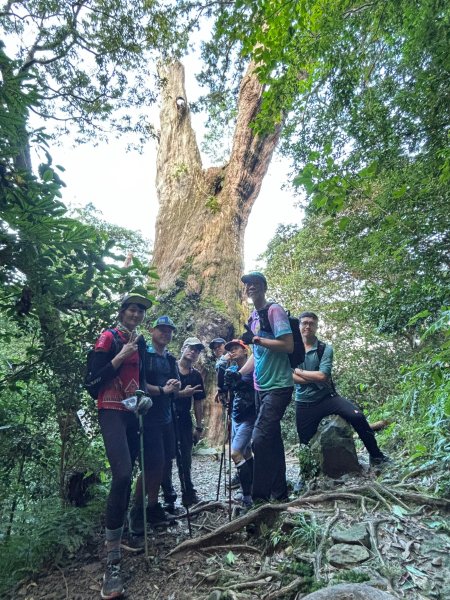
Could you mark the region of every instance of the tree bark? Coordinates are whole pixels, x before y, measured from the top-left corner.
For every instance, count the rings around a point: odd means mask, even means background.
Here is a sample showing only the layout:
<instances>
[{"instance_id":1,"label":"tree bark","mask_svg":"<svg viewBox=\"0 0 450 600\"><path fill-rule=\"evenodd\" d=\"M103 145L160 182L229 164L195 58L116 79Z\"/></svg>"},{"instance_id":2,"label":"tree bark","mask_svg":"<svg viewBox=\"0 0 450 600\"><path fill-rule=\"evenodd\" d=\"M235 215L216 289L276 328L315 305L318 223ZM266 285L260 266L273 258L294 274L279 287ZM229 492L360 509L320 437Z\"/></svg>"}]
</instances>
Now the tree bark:
<instances>
[{"instance_id":1,"label":"tree bark","mask_svg":"<svg viewBox=\"0 0 450 600\"><path fill-rule=\"evenodd\" d=\"M243 319L243 303L241 278L243 267L243 251L245 230L252 207L258 195L281 131L281 122L270 134L258 135L250 126L259 111L263 89L254 72L255 66L252 62L241 82L238 104L238 115L229 162L219 167L204 168L192 126L184 82L184 69L180 62L173 62L160 71L164 81L161 115L161 132L157 160L157 193L160 206L156 226L153 260L160 278L161 306L176 318L180 334L196 335L206 343L218 335L228 340L235 336ZM211 403L212 389L206 411L209 415L209 438L217 441L220 429L220 410Z\"/></svg>"}]
</instances>

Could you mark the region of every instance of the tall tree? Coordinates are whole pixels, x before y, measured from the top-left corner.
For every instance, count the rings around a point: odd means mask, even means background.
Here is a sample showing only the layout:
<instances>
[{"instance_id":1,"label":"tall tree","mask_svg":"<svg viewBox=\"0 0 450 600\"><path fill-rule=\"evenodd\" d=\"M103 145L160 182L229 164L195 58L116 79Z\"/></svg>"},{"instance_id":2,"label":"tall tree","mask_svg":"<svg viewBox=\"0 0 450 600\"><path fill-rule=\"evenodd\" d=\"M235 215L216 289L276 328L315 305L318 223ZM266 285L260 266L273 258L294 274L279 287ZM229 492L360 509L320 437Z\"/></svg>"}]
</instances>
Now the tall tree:
<instances>
[{"instance_id":1,"label":"tall tree","mask_svg":"<svg viewBox=\"0 0 450 600\"><path fill-rule=\"evenodd\" d=\"M184 83L184 69L180 62L171 62L161 74L164 82L161 115L161 131L157 162L157 190L160 206L156 227L154 262L160 277L159 284L170 309L174 311L174 300L179 303L177 311L182 331L194 333L206 341L221 335L228 339L233 335L242 316L242 297L240 279L243 268L243 246L245 229L251 209L258 195L281 131L281 121L276 124L270 132L259 134L252 129L252 124L259 111L264 88L256 76L254 62L250 64L241 82L237 105L237 115L232 148L228 162L220 167L204 168L191 123L190 110ZM210 432L213 437L219 424L210 422Z\"/></svg>"}]
</instances>

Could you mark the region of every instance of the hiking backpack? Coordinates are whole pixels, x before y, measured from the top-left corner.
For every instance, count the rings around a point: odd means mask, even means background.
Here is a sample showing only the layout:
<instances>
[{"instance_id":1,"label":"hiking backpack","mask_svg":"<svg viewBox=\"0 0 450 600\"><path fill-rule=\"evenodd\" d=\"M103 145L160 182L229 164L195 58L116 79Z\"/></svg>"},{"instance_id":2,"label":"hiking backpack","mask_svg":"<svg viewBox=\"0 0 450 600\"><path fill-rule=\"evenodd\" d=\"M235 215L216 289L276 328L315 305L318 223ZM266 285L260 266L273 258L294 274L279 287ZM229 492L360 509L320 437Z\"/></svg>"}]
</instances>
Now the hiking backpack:
<instances>
[{"instance_id":1,"label":"hiking backpack","mask_svg":"<svg viewBox=\"0 0 450 600\"><path fill-rule=\"evenodd\" d=\"M305 350L303 341L300 332L299 323L299 319L290 315L289 311L286 311L288 316L289 322L293 336L294 346L293 352L287 354L292 368L296 368L299 364L303 362L305 357ZM273 335L273 331L268 316L269 307L276 303L272 302L267 304L263 309L257 311L260 322L260 330L269 333ZM249 325L251 325L251 317L249 320Z\"/></svg>"},{"instance_id":2,"label":"hiking backpack","mask_svg":"<svg viewBox=\"0 0 450 600\"><path fill-rule=\"evenodd\" d=\"M86 372L84 380L84 387L91 397L96 400L101 389L106 383L100 374L94 378L92 370L93 370L94 358L96 349L92 348L87 352L86 368ZM113 342L108 353L108 361L111 361L120 351L123 345L123 343L120 338L118 332L114 329L110 328L106 330L112 333L113 337Z\"/></svg>"}]
</instances>

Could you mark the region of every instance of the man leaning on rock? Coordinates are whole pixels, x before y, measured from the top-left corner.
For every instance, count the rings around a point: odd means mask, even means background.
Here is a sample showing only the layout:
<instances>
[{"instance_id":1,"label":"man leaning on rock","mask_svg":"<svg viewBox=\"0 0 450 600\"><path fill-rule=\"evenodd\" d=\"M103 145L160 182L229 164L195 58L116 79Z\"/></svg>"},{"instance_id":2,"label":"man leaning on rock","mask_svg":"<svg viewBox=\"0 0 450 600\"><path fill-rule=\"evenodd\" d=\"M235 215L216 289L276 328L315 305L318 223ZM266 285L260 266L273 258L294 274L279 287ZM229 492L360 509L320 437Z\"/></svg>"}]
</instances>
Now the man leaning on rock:
<instances>
[{"instance_id":1,"label":"man leaning on rock","mask_svg":"<svg viewBox=\"0 0 450 600\"><path fill-rule=\"evenodd\" d=\"M305 348L305 360L294 372L296 411L296 426L301 444L307 444L315 434L321 420L325 417L331 415L339 415L354 428L369 453L371 466L381 466L390 460L379 448L372 430L366 418L357 406L337 393L331 380L333 357L333 348L328 344L319 341L316 335L318 327L318 316L313 312L303 312L299 317L301 333ZM319 352L320 343L325 347Z\"/></svg>"}]
</instances>

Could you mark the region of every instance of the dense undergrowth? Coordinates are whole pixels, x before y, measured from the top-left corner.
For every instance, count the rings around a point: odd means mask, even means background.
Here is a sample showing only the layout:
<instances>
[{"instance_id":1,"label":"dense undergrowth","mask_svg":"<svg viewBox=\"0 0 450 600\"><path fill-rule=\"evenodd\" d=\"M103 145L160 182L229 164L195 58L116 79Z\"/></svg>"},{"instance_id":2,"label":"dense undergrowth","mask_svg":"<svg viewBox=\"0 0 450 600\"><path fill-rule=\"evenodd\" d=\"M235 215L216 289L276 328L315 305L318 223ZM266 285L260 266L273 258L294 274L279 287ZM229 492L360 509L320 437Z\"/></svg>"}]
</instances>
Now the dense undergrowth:
<instances>
[{"instance_id":1,"label":"dense undergrowth","mask_svg":"<svg viewBox=\"0 0 450 600\"><path fill-rule=\"evenodd\" d=\"M3 539L4 531L0 533L2 537L0 559L0 595L9 591L20 581L34 576L49 566L62 565L76 554L93 536L98 535L103 518L106 494L104 489L98 488L94 499L90 501L86 507L77 507L61 504L58 498L50 498L29 504L26 509L17 511L13 531L7 539Z\"/></svg>"}]
</instances>

